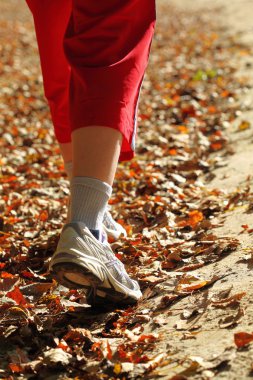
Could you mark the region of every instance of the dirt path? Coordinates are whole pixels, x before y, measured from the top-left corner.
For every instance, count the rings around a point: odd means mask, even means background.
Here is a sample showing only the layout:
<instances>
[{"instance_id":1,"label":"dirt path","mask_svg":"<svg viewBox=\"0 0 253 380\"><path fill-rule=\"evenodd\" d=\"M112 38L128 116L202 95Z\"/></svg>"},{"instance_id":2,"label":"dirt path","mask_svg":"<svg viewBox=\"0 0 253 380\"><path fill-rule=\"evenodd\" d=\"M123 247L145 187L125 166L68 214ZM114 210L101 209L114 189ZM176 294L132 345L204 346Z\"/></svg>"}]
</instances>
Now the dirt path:
<instances>
[{"instance_id":1,"label":"dirt path","mask_svg":"<svg viewBox=\"0 0 253 380\"><path fill-rule=\"evenodd\" d=\"M243 229L241 225L253 226L252 213L247 213L248 206L240 203L224 214L224 225L214 231L220 236L232 236L238 238L241 244L241 248L218 263L205 268L214 273L226 271L231 274L225 279L214 285L213 290L223 290L232 286L236 292L243 291L247 293L247 300L245 300L245 315L238 327L230 329L213 329L216 317L211 314L205 324L206 332L202 332L195 341L184 343L180 348L191 354L209 357L229 347L233 347L233 333L237 331L252 332L252 317L253 313L252 298L253 294L252 265L252 234L240 234ZM241 102L237 118L228 129L228 134L234 154L223 159L220 167L213 171L214 178L206 185L210 189L223 189L225 193L240 194L248 187L252 187L253 181L253 134L252 130L253 122L253 55L242 52L240 58L236 57L231 62L236 70L236 76L248 84L248 88L240 97ZM207 20L212 18L212 13L221 26L224 26L227 35L233 36L236 42L241 42L250 47L253 43L253 29L252 25L253 5L249 0L240 1L236 0L227 1L217 0L210 2L203 0L192 1L188 0L174 0L173 4L180 9L197 11L206 14ZM251 378L252 354L253 350L251 347L248 351L237 352L234 358L232 358L227 369L222 373L216 374L215 379L244 379ZM249 122L251 128L240 132L239 127L244 121ZM215 12L216 8L220 11Z\"/></svg>"},{"instance_id":2,"label":"dirt path","mask_svg":"<svg viewBox=\"0 0 253 380\"><path fill-rule=\"evenodd\" d=\"M0 348L0 377L4 378L79 379L119 379L155 378L179 380L190 379L206 380L214 378L234 380L251 378L253 345L238 349L234 341L235 334L239 332L253 333L253 282L252 215L253 195L250 188L253 183L253 58L249 48L253 42L253 7L250 0L214 0L207 5L205 0L169 0L158 0L158 25L148 75L144 83L140 114L140 129L137 156L133 165L121 165L115 185L114 215L133 226L132 237L115 245L114 249L139 279L144 291L144 301L135 309L92 312L79 293L69 293L49 282L45 267L55 245L55 234L59 233L66 210L68 184L62 172L62 164L52 132L47 108L43 100L36 45L30 15L19 0L1 0L0 31L4 69L0 78L2 88L0 92L3 120L0 120L3 173L1 207L10 200L17 205L4 214L5 233L10 233L11 246L7 245L1 234L1 247L7 258L3 263L4 273L11 273L9 282L2 276L2 292L0 333L4 336ZM18 283L20 290L34 306L32 310L19 298L19 308L9 304L6 288L17 280L17 273L24 273ZM12 240L11 232L21 235L28 232L25 242L19 237ZM201 104L201 117L195 115L196 100ZM221 88L225 101L220 105L217 94ZM38 277L27 274L26 266L33 269ZM10 180L20 170L17 185ZM27 175L26 160L30 162L33 169ZM210 137L217 136L210 153ZM17 193L21 193L25 203L19 204ZM228 238L227 240L210 237L209 233ZM34 189L26 188L28 181L35 183ZM182 110L193 117L182 119ZM15 142L5 128L6 124L14 135ZM197 223L189 218L196 210ZM45 161L42 157L50 152L54 153ZM9 294L15 305L18 296ZM239 240L240 246L234 251L236 244L233 238ZM201 130L201 134L196 133L195 122ZM212 96L205 101L205 95L208 91ZM194 81L186 81L189 75L193 75ZM57 192L59 180L63 190ZM18 260L20 249L24 260ZM214 108L208 109L210 98ZM15 151L10 148L13 144L18 146ZM216 112L220 106L226 111ZM195 50L199 40L199 53Z\"/></svg>"}]
</instances>

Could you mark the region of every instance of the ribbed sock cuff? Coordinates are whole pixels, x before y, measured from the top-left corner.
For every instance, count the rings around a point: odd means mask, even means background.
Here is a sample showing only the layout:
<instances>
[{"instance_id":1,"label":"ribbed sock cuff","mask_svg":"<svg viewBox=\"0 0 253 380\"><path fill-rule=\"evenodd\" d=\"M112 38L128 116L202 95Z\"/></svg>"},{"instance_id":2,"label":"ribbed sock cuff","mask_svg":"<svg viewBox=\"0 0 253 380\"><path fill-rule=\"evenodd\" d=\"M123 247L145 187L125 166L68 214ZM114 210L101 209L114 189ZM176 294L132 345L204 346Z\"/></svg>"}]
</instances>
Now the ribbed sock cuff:
<instances>
[{"instance_id":1,"label":"ribbed sock cuff","mask_svg":"<svg viewBox=\"0 0 253 380\"><path fill-rule=\"evenodd\" d=\"M71 182L71 215L70 217L71 221L82 221L90 229L101 229L105 211L107 206L107 204L112 192L112 187L107 183L94 178L88 177L74 177Z\"/></svg>"}]
</instances>

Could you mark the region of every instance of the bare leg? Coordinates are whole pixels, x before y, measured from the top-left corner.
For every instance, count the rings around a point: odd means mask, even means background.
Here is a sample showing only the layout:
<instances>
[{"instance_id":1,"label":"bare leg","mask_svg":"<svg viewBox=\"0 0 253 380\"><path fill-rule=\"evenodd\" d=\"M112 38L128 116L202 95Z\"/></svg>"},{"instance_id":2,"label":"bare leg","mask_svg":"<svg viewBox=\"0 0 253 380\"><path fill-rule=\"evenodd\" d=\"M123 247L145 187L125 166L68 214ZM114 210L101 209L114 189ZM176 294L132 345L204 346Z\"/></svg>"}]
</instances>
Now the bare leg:
<instances>
[{"instance_id":1,"label":"bare leg","mask_svg":"<svg viewBox=\"0 0 253 380\"><path fill-rule=\"evenodd\" d=\"M61 152L64 162L65 163L72 162L72 144L71 142L69 143L61 143L59 144Z\"/></svg>"},{"instance_id":2,"label":"bare leg","mask_svg":"<svg viewBox=\"0 0 253 380\"><path fill-rule=\"evenodd\" d=\"M73 176L83 176L95 178L112 185L116 170L120 152L122 140L122 136L120 132L112 128L96 126L81 128L72 131L73 151Z\"/></svg>"},{"instance_id":3,"label":"bare leg","mask_svg":"<svg viewBox=\"0 0 253 380\"><path fill-rule=\"evenodd\" d=\"M111 239L116 240L121 236L127 236L127 234L124 228L113 219L109 211L107 209L103 223L103 227L107 234ZM60 147L63 158L64 159L65 169L68 175L69 179L70 181L72 177L72 166L73 168L72 162L73 156L72 147L72 143L67 143L65 144L60 144ZM68 209L66 223L69 223L70 219L70 203L71 201L69 196ZM82 146L84 145L83 143Z\"/></svg>"}]
</instances>

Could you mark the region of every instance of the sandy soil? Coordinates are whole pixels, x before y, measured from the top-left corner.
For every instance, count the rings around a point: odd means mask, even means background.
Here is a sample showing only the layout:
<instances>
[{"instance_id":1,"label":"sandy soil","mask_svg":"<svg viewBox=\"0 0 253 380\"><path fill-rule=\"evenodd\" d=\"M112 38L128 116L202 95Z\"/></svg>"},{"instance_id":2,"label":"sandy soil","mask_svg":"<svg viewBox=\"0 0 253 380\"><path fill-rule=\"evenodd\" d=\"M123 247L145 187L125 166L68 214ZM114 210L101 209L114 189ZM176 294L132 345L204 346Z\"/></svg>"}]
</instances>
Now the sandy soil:
<instances>
[{"instance_id":1,"label":"sandy soil","mask_svg":"<svg viewBox=\"0 0 253 380\"><path fill-rule=\"evenodd\" d=\"M227 271L229 275L226 279L215 284L213 290L221 290L233 286L234 290L247 292L246 311L244 318L237 328L230 330L219 330L209 333L208 330L214 321L206 321L206 332L202 332L194 341L185 341L180 348L191 354L205 356L215 355L224 349L233 346L233 337L232 332L241 331L252 332L252 324L253 306L252 302L253 290L252 268L250 264L246 265L242 259L246 252L252 252L252 235L244 234L239 235L241 225L246 224L253 226L252 214L247 214L244 207L238 207L226 214L224 226L216 230L217 234L223 236L233 236L239 239L241 244L240 249L220 262L207 267L200 271L203 275L204 271L218 273ZM253 127L253 88L251 87L242 97L243 104L240 113L229 134L234 153L227 161L225 166L214 171L215 177L207 186L211 188L220 188L229 193L245 187L246 183L252 186L253 182L253 133L252 128L238 134L238 126L242 120L248 120ZM214 9L219 9L219 14L215 13L218 23L223 26L230 35L236 36L236 41L240 41L252 47L253 42L253 3L249 0L214 0L210 2L203 0L172 0L171 3L180 8L206 12L209 18ZM249 373L252 363L253 346L248 352L237 352L230 368L216 376L215 379L247 379L252 377ZM241 56L240 61L236 60L232 63L238 71L238 76L245 78L250 87L253 83L253 56ZM209 315L209 320L213 317Z\"/></svg>"}]
</instances>

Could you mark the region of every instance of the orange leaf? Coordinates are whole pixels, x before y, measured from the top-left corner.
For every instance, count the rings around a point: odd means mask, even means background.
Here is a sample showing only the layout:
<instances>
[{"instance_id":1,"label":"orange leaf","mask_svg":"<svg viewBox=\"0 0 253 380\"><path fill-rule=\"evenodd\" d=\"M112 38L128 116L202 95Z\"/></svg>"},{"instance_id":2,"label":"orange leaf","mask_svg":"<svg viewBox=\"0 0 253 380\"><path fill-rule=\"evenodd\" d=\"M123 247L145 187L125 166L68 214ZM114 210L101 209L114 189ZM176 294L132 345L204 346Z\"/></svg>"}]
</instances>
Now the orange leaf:
<instances>
[{"instance_id":1,"label":"orange leaf","mask_svg":"<svg viewBox=\"0 0 253 380\"><path fill-rule=\"evenodd\" d=\"M203 213L197 210L192 210L194 211L189 212L189 224L193 227L195 227L199 222L203 220L204 216L203 218Z\"/></svg>"},{"instance_id":2,"label":"orange leaf","mask_svg":"<svg viewBox=\"0 0 253 380\"><path fill-rule=\"evenodd\" d=\"M198 223L204 219L203 213L202 212L197 210L194 210L189 212L188 217L186 220L181 220L183 221L178 222L178 226L181 227L190 226L193 228L195 228Z\"/></svg>"},{"instance_id":3,"label":"orange leaf","mask_svg":"<svg viewBox=\"0 0 253 380\"><path fill-rule=\"evenodd\" d=\"M179 95L175 95L171 98L175 101L179 101L180 100L180 96Z\"/></svg>"},{"instance_id":4,"label":"orange leaf","mask_svg":"<svg viewBox=\"0 0 253 380\"><path fill-rule=\"evenodd\" d=\"M228 90L223 90L225 91L222 91L220 95L222 96L220 97L228 97L230 93Z\"/></svg>"},{"instance_id":5,"label":"orange leaf","mask_svg":"<svg viewBox=\"0 0 253 380\"><path fill-rule=\"evenodd\" d=\"M234 339L235 343L238 348L244 347L244 346L249 344L252 340L253 342L253 334L251 333L241 332L239 332L234 334Z\"/></svg>"},{"instance_id":6,"label":"orange leaf","mask_svg":"<svg viewBox=\"0 0 253 380\"><path fill-rule=\"evenodd\" d=\"M178 128L179 132L183 134L187 134L188 132L188 128L186 126L182 125L178 126Z\"/></svg>"},{"instance_id":7,"label":"orange leaf","mask_svg":"<svg viewBox=\"0 0 253 380\"><path fill-rule=\"evenodd\" d=\"M211 113L216 113L217 112L217 108L214 106L209 106L208 108L208 112Z\"/></svg>"},{"instance_id":8,"label":"orange leaf","mask_svg":"<svg viewBox=\"0 0 253 380\"><path fill-rule=\"evenodd\" d=\"M175 149L169 149L169 154L173 156L175 156L177 154L177 150Z\"/></svg>"},{"instance_id":9,"label":"orange leaf","mask_svg":"<svg viewBox=\"0 0 253 380\"><path fill-rule=\"evenodd\" d=\"M192 292L194 290L200 289L205 286L208 282L204 280L199 282L198 282L194 284L188 285L180 285L177 287L177 291L190 292Z\"/></svg>"},{"instance_id":10,"label":"orange leaf","mask_svg":"<svg viewBox=\"0 0 253 380\"><path fill-rule=\"evenodd\" d=\"M125 219L117 219L117 222L123 226L126 231L128 236L131 236L132 234L132 227L131 225L127 225L124 220Z\"/></svg>"},{"instance_id":11,"label":"orange leaf","mask_svg":"<svg viewBox=\"0 0 253 380\"><path fill-rule=\"evenodd\" d=\"M9 363L9 367L13 373L20 373L22 371L22 367L18 364L13 363Z\"/></svg>"},{"instance_id":12,"label":"orange leaf","mask_svg":"<svg viewBox=\"0 0 253 380\"><path fill-rule=\"evenodd\" d=\"M30 305L27 302L27 301L21 292L18 286L15 286L13 290L7 293L6 296L14 300L18 305L24 306L26 307Z\"/></svg>"},{"instance_id":13,"label":"orange leaf","mask_svg":"<svg viewBox=\"0 0 253 380\"><path fill-rule=\"evenodd\" d=\"M40 213L39 218L42 222L43 220L43 222L48 220L48 214L47 210L44 210Z\"/></svg>"},{"instance_id":14,"label":"orange leaf","mask_svg":"<svg viewBox=\"0 0 253 380\"><path fill-rule=\"evenodd\" d=\"M1 180L2 183L7 183L12 182L17 180L17 177L13 175L14 176L4 176Z\"/></svg>"},{"instance_id":15,"label":"orange leaf","mask_svg":"<svg viewBox=\"0 0 253 380\"><path fill-rule=\"evenodd\" d=\"M12 278L16 277L12 274L4 271L2 272L1 273L1 278Z\"/></svg>"},{"instance_id":16,"label":"orange leaf","mask_svg":"<svg viewBox=\"0 0 253 380\"><path fill-rule=\"evenodd\" d=\"M30 242L26 239L25 240L24 238L23 243L26 247L29 247L30 246Z\"/></svg>"},{"instance_id":17,"label":"orange leaf","mask_svg":"<svg viewBox=\"0 0 253 380\"><path fill-rule=\"evenodd\" d=\"M101 343L101 342L97 342L93 344L91 348L92 351L96 351L99 347L100 349Z\"/></svg>"},{"instance_id":18,"label":"orange leaf","mask_svg":"<svg viewBox=\"0 0 253 380\"><path fill-rule=\"evenodd\" d=\"M137 342L153 342L157 340L157 336L151 334L149 335L142 335L139 337Z\"/></svg>"},{"instance_id":19,"label":"orange leaf","mask_svg":"<svg viewBox=\"0 0 253 380\"><path fill-rule=\"evenodd\" d=\"M9 217L7 221L9 225L10 224L14 224L18 222L19 222L20 219L16 217ZM8 208L8 211L10 211L10 208Z\"/></svg>"}]
</instances>

